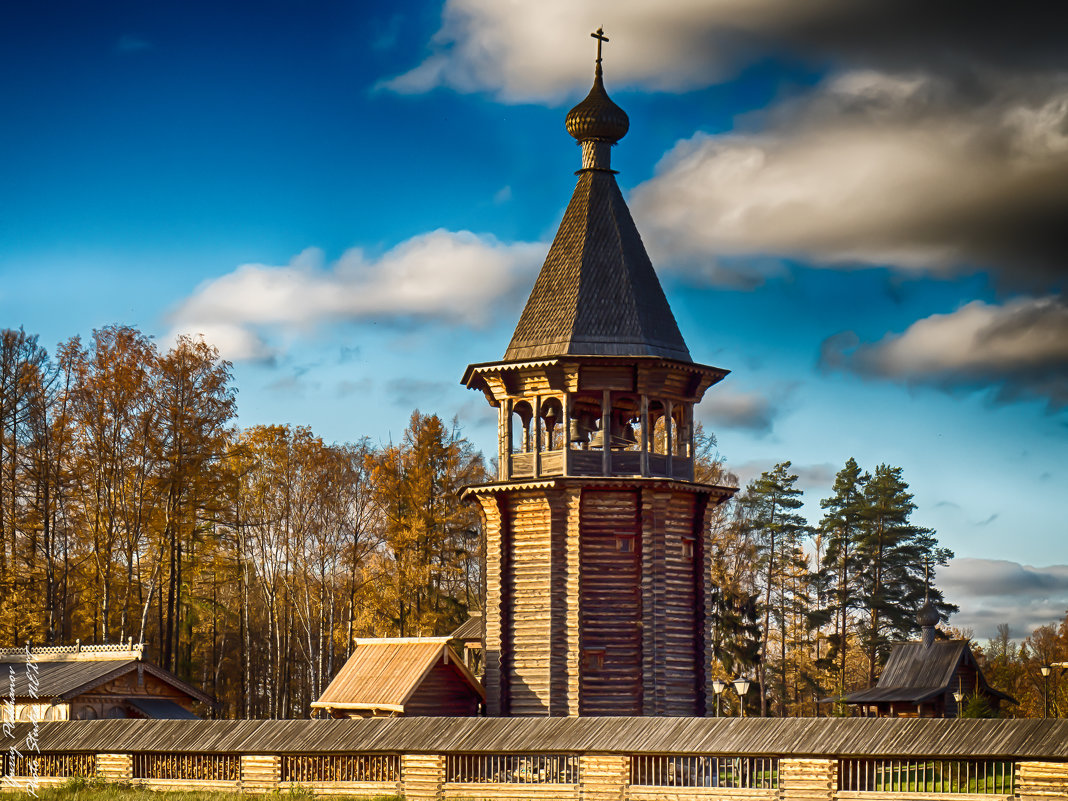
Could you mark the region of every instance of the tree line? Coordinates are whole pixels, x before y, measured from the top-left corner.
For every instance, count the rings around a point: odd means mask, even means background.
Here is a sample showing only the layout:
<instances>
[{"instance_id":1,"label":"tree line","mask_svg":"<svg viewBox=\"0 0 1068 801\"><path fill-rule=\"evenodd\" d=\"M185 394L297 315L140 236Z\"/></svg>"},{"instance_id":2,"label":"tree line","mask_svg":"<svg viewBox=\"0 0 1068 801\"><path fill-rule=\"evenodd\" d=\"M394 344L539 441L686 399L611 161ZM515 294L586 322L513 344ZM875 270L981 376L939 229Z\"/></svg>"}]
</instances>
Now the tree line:
<instances>
[{"instance_id":1,"label":"tree line","mask_svg":"<svg viewBox=\"0 0 1068 801\"><path fill-rule=\"evenodd\" d=\"M481 528L476 508L459 500L460 488L488 480L487 465L457 425L415 410L398 444L328 443L304 426L236 426L236 394L230 365L204 341L182 337L165 352L134 327L113 326L61 343L53 356L23 330L0 331L0 644L144 641L150 659L215 695L228 717L302 717L346 659L357 636L446 635L481 606ZM945 619L956 610L935 586L936 569L953 556L930 531L911 520L915 507L900 468L880 464L869 472L850 459L839 472L816 525L801 516L802 494L788 461L767 470L711 516L713 614L710 623L720 678L752 677L751 712L769 715L845 714L841 704L817 702L874 683L894 641L916 636L915 612L927 596ZM1021 697L1020 715L1035 712L1035 659L1068 659L1068 618L1060 629L1040 630L1019 646L1004 636L977 650L995 686ZM697 480L712 483L737 483L715 454L715 439L699 433Z\"/></svg>"},{"instance_id":2,"label":"tree line","mask_svg":"<svg viewBox=\"0 0 1068 801\"><path fill-rule=\"evenodd\" d=\"M484 461L454 424L415 411L399 444L327 443L306 427L267 425L241 429L235 424L236 394L230 365L203 341L182 337L166 352L134 328L114 325L59 344L54 357L22 330L0 331L0 645L144 641L150 659L216 695L227 717L301 717L345 660L356 636L438 634L450 632L479 606L479 523L476 509L459 502L459 489L486 480Z\"/></svg>"}]
</instances>

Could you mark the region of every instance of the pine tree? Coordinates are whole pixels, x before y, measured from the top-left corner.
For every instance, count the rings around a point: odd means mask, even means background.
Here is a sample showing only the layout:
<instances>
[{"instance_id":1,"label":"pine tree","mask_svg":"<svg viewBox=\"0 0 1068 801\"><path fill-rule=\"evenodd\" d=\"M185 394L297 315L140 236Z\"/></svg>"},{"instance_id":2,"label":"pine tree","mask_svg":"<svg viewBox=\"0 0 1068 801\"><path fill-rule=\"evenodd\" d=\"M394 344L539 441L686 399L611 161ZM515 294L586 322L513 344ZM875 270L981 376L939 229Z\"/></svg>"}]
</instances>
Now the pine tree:
<instances>
[{"instance_id":1,"label":"pine tree","mask_svg":"<svg viewBox=\"0 0 1068 801\"><path fill-rule=\"evenodd\" d=\"M874 685L878 666L884 663L893 641L907 638L916 632L915 611L923 600L925 589L924 564L945 565L954 554L948 549L939 547L933 531L913 524L910 519L915 507L900 468L883 464L877 467L872 477L864 484L863 524L855 552L864 566L856 581L863 606L863 620L859 628L860 638L868 658L870 683ZM929 596L944 618L958 608L945 602L940 591L932 586Z\"/></svg>"},{"instance_id":2,"label":"pine tree","mask_svg":"<svg viewBox=\"0 0 1068 801\"><path fill-rule=\"evenodd\" d=\"M862 471L852 456L837 474L833 487L834 495L821 501L821 506L826 512L819 526L821 536L825 538L826 550L817 580L822 586L825 582L829 587L827 610L835 622L827 660L835 665L837 694L844 696L849 632L852 616L861 605L860 591L855 579L863 567L858 548L864 517L865 502L864 487L870 477Z\"/></svg>"},{"instance_id":3,"label":"pine tree","mask_svg":"<svg viewBox=\"0 0 1068 801\"><path fill-rule=\"evenodd\" d=\"M789 576L803 558L801 543L809 529L805 519L794 511L802 506L802 491L796 487L797 475L788 473L791 463L787 461L776 465L748 485L745 494L739 501L755 551L762 593L763 631L758 678L761 696L761 714L767 715L767 695L771 682L768 673L768 664L773 618L777 626L779 649L777 688L780 715L785 712L787 677L787 622L793 608L794 588Z\"/></svg>"}]
</instances>

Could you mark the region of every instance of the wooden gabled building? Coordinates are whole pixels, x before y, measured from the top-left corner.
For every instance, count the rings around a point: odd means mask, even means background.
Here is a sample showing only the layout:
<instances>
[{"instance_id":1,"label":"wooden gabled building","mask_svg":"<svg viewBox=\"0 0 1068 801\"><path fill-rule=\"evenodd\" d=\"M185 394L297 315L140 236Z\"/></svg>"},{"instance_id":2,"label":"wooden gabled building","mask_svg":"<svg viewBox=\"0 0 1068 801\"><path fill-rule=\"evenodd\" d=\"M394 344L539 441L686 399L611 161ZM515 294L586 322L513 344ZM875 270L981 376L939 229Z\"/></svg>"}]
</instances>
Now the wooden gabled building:
<instances>
[{"instance_id":1,"label":"wooden gabled building","mask_svg":"<svg viewBox=\"0 0 1068 801\"><path fill-rule=\"evenodd\" d=\"M705 685L712 656L707 627L710 599L706 514L736 490L694 482L694 406L728 371L693 362L612 171L609 151L628 131L629 119L604 91L599 45L594 84L588 96L567 115L566 129L581 145L582 160L575 191L502 361L469 365L462 383L481 392L499 413L498 480L466 491L481 506L486 532L485 684L490 715L706 715L715 701Z\"/></svg>"},{"instance_id":2,"label":"wooden gabled building","mask_svg":"<svg viewBox=\"0 0 1068 801\"><path fill-rule=\"evenodd\" d=\"M197 719L196 709L211 709L216 703L212 697L170 672L143 659L143 645L130 644L55 646L0 649L0 681L11 686L3 692L13 703L3 705L3 719L12 716L16 720L88 720L104 718Z\"/></svg>"},{"instance_id":3,"label":"wooden gabled building","mask_svg":"<svg viewBox=\"0 0 1068 801\"><path fill-rule=\"evenodd\" d=\"M355 640L355 650L319 698L311 704L313 715L340 718L414 716L472 716L478 714L485 698L482 686L450 646L451 637L418 637L414 638L363 638Z\"/></svg>"},{"instance_id":4,"label":"wooden gabled building","mask_svg":"<svg viewBox=\"0 0 1068 801\"><path fill-rule=\"evenodd\" d=\"M847 694L841 700L859 710L863 716L884 717L959 717L968 699L978 696L986 700L992 712L997 713L1002 703L1017 703L1014 698L990 686L977 663L968 640L936 640L936 627L940 615L928 598L917 612L917 622L921 628L920 641L901 642L894 645L877 683L874 687ZM962 696L960 703L954 695ZM832 697L824 702L836 701Z\"/></svg>"}]
</instances>

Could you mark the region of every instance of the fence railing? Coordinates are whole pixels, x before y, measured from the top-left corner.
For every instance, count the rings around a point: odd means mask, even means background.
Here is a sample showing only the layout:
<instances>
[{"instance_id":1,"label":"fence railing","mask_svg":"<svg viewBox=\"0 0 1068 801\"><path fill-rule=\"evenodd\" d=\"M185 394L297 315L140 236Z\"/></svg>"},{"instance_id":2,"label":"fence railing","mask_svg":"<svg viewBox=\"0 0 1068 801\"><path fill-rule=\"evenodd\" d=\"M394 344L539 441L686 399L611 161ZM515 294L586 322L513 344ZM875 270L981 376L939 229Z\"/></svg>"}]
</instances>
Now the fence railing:
<instances>
[{"instance_id":1,"label":"fence railing","mask_svg":"<svg viewBox=\"0 0 1068 801\"><path fill-rule=\"evenodd\" d=\"M0 755L0 764L4 775L25 777L32 776L48 778L92 777L96 771L96 755L91 753L63 753L45 752L29 754L13 754L9 752Z\"/></svg>"},{"instance_id":2,"label":"fence railing","mask_svg":"<svg viewBox=\"0 0 1068 801\"><path fill-rule=\"evenodd\" d=\"M694 787L715 787L749 789L778 789L778 759L771 757L739 757L696 755L654 755L650 756L632 756L630 760L630 781L631 785Z\"/></svg>"},{"instance_id":3,"label":"fence railing","mask_svg":"<svg viewBox=\"0 0 1068 801\"><path fill-rule=\"evenodd\" d=\"M1011 795L1015 792L1014 762L997 760L881 759L844 759L839 761L839 790L857 792L958 794L986 794Z\"/></svg>"},{"instance_id":4,"label":"fence railing","mask_svg":"<svg viewBox=\"0 0 1068 801\"><path fill-rule=\"evenodd\" d=\"M231 781L236 783L240 778L240 759L238 755L209 753L201 754L140 753L135 753L132 759L132 775L133 779L163 780Z\"/></svg>"},{"instance_id":5,"label":"fence railing","mask_svg":"<svg viewBox=\"0 0 1068 801\"><path fill-rule=\"evenodd\" d=\"M363 782L397 782L400 777L400 757L395 755L331 754L333 755L286 755L281 758L281 782L286 783Z\"/></svg>"},{"instance_id":6,"label":"fence railing","mask_svg":"<svg viewBox=\"0 0 1068 801\"><path fill-rule=\"evenodd\" d=\"M498 755L476 754L449 754L446 759L445 782L451 783L549 784L555 783L576 784L579 780L579 757L574 755L548 754L508 754Z\"/></svg>"}]
</instances>

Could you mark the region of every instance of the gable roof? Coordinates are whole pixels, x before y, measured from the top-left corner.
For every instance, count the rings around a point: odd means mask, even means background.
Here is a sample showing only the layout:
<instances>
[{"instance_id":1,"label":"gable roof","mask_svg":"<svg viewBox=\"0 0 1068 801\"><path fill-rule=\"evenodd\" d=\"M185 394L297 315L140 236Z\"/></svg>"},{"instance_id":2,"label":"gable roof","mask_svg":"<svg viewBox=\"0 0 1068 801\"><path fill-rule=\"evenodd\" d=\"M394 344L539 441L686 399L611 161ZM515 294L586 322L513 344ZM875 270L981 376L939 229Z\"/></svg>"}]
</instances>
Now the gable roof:
<instances>
[{"instance_id":1,"label":"gable roof","mask_svg":"<svg viewBox=\"0 0 1068 801\"><path fill-rule=\"evenodd\" d=\"M570 203L505 354L505 361L540 359L568 355L601 356L656 356L690 362L691 357L612 171L600 169L582 169Z\"/></svg>"},{"instance_id":2,"label":"gable roof","mask_svg":"<svg viewBox=\"0 0 1068 801\"><path fill-rule=\"evenodd\" d=\"M486 691L459 659L452 655L448 646L449 637L428 638L369 638L356 640L356 649L316 702L311 703L311 708L358 709L403 712L406 704L435 665L442 659L459 673L474 692L484 700Z\"/></svg>"},{"instance_id":3,"label":"gable roof","mask_svg":"<svg viewBox=\"0 0 1068 801\"><path fill-rule=\"evenodd\" d=\"M922 641L896 643L893 648L883 671L875 687L848 694L842 699L848 703L872 703L898 701L905 702L911 701L918 702L931 699L955 689L954 679L961 664L975 664L969 643L964 640L933 642L926 647ZM1004 700L1014 701L1011 697L989 687L976 665L979 685L987 692Z\"/></svg>"},{"instance_id":4,"label":"gable roof","mask_svg":"<svg viewBox=\"0 0 1068 801\"><path fill-rule=\"evenodd\" d=\"M13 692L16 698L23 699L34 697L52 702L67 701L136 670L142 670L197 700L210 705L215 703L212 697L182 680L172 673L149 663L133 659L99 659L57 660L9 661L0 656L0 664L6 669L2 672L14 677ZM31 694L31 680L36 680L37 686Z\"/></svg>"},{"instance_id":5,"label":"gable roof","mask_svg":"<svg viewBox=\"0 0 1068 801\"><path fill-rule=\"evenodd\" d=\"M472 612L467 620L454 630L450 636L451 639L457 639L468 641L481 640L483 635L483 617L481 612Z\"/></svg>"}]
</instances>

